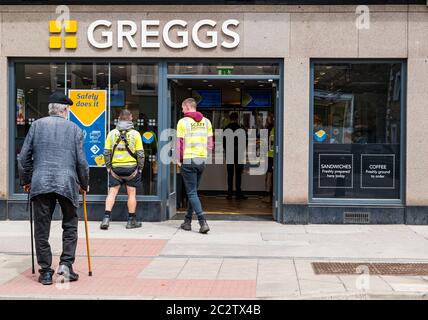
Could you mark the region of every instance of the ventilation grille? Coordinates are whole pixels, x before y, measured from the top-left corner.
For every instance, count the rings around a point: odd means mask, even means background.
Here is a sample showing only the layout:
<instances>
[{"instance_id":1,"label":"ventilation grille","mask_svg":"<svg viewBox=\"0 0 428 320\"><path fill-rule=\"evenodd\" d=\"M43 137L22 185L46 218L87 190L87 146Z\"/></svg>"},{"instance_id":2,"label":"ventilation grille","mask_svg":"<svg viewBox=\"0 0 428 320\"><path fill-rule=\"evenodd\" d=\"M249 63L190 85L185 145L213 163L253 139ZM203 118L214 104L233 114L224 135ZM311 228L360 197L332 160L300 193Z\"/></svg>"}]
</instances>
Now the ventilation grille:
<instances>
[{"instance_id":1,"label":"ventilation grille","mask_svg":"<svg viewBox=\"0 0 428 320\"><path fill-rule=\"evenodd\" d=\"M423 276L428 276L428 263L378 263L356 262L351 263L335 262L312 262L312 267L315 274L320 275L352 275L366 273L373 275L380 275Z\"/></svg>"},{"instance_id":2,"label":"ventilation grille","mask_svg":"<svg viewBox=\"0 0 428 320\"><path fill-rule=\"evenodd\" d=\"M370 213L368 212L344 212L344 219L343 219L345 224L369 224L370 222Z\"/></svg>"}]
</instances>

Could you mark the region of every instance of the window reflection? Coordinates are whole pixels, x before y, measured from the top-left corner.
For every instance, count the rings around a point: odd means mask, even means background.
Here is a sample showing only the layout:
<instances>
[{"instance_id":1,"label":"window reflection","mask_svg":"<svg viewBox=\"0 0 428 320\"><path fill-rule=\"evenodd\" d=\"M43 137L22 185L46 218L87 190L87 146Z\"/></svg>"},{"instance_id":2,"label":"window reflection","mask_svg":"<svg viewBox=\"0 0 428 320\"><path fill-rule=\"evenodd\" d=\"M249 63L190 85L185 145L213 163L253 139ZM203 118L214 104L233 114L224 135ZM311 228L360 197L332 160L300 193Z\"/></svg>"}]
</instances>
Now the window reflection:
<instances>
[{"instance_id":1,"label":"window reflection","mask_svg":"<svg viewBox=\"0 0 428 320\"><path fill-rule=\"evenodd\" d=\"M107 63L69 63L67 66L67 89L93 89L108 90L109 76L109 67ZM105 167L90 167L90 193L103 195L107 194L107 173Z\"/></svg>"},{"instance_id":2,"label":"window reflection","mask_svg":"<svg viewBox=\"0 0 428 320\"><path fill-rule=\"evenodd\" d=\"M158 134L158 125L157 121L158 113L158 70L157 65L129 64L111 64L110 123L110 130L114 129L121 109L125 108L131 111L133 115L134 128L142 135L143 145L145 152L145 164L142 177L143 180L141 185L137 190L137 194L152 195L157 194L157 187L158 167L157 156ZM126 189L122 187L120 193L126 195Z\"/></svg>"},{"instance_id":3,"label":"window reflection","mask_svg":"<svg viewBox=\"0 0 428 320\"><path fill-rule=\"evenodd\" d=\"M314 129L323 129L326 133L325 139L315 139L314 143L357 143L361 144L368 143L399 143L400 129L400 102L401 64L337 64L335 65L316 65L314 77Z\"/></svg>"},{"instance_id":4,"label":"window reflection","mask_svg":"<svg viewBox=\"0 0 428 320\"><path fill-rule=\"evenodd\" d=\"M15 63L15 117L16 121L15 132L15 152L16 160L20 151L29 128L34 121L48 115L48 97L55 91L59 90L64 92L68 89L93 89L106 90L111 93L108 102L108 112L107 131L114 128L121 109L125 108L130 109L133 114L135 129L142 133L146 158L146 162L143 174L143 182L137 193L141 195L157 195L157 186L158 166L157 159L158 127L158 66L153 64L116 64L85 62L83 63ZM92 167L90 171L90 195L107 195L108 183L108 177L105 167ZM14 193L23 193L19 180L17 164L15 160L15 174Z\"/></svg>"},{"instance_id":5,"label":"window reflection","mask_svg":"<svg viewBox=\"0 0 428 320\"><path fill-rule=\"evenodd\" d=\"M15 86L15 117L16 121L15 132L15 159L16 159L21 150L24 141L32 122L48 115L48 98L53 92L58 91L64 92L65 88L64 79L65 81L65 65L53 63L49 64L25 63L15 63L15 77L16 81ZM17 164L15 160L15 175L14 191L17 193L23 193L24 191L20 185Z\"/></svg>"},{"instance_id":6,"label":"window reflection","mask_svg":"<svg viewBox=\"0 0 428 320\"><path fill-rule=\"evenodd\" d=\"M401 82L401 63L350 63L324 64L314 64L313 95L314 112L313 117L313 192L315 198L363 198L400 199L400 153L401 97L402 93Z\"/></svg>"}]
</instances>

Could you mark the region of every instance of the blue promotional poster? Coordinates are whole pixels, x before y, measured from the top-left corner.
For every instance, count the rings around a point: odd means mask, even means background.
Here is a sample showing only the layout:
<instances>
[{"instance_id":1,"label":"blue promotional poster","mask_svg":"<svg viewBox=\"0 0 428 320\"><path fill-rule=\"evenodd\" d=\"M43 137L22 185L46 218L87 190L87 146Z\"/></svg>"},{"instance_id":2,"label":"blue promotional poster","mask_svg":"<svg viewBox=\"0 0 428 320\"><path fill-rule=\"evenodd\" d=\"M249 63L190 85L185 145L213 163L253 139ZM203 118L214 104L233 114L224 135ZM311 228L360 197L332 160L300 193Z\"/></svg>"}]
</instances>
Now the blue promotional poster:
<instances>
[{"instance_id":1,"label":"blue promotional poster","mask_svg":"<svg viewBox=\"0 0 428 320\"><path fill-rule=\"evenodd\" d=\"M74 104L70 107L69 120L77 124L82 129L84 136L84 147L88 163L90 167L97 167L104 166L104 158L103 154L104 150L106 134L106 114L107 90L80 90L74 89L69 91L69 96Z\"/></svg>"}]
</instances>

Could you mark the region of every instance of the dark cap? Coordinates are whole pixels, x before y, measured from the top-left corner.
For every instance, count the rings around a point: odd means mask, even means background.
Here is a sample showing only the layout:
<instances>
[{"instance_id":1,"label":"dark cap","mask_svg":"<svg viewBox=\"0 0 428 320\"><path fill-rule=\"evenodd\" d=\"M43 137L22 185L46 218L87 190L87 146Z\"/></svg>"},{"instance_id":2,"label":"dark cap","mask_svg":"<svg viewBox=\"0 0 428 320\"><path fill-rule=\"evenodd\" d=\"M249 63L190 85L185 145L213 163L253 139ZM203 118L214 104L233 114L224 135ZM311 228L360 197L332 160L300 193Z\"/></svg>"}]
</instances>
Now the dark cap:
<instances>
[{"instance_id":1,"label":"dark cap","mask_svg":"<svg viewBox=\"0 0 428 320\"><path fill-rule=\"evenodd\" d=\"M48 99L48 103L56 103L68 105L73 105L73 101L61 92L54 92Z\"/></svg>"}]
</instances>

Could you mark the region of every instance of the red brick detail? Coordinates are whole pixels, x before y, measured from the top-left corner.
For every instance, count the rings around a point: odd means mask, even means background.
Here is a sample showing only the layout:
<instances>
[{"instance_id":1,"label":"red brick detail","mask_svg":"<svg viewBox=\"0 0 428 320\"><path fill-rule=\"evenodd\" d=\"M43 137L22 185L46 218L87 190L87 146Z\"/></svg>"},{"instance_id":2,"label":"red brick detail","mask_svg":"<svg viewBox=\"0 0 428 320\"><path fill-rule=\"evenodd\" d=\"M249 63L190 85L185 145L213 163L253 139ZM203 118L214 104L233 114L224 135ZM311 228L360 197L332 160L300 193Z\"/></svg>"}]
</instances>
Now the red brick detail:
<instances>
[{"instance_id":1,"label":"red brick detail","mask_svg":"<svg viewBox=\"0 0 428 320\"><path fill-rule=\"evenodd\" d=\"M146 296L173 297L229 298L256 298L256 281L238 280L206 280L184 279L139 279L138 275L152 260L145 258L104 258L96 257L92 259L93 276L89 278L86 257L77 257L74 269L80 276L79 281L73 283L44 286L37 282L38 274L32 275L30 269L19 275L7 283L0 286L0 296L50 297L75 296L92 298L101 297L142 297ZM54 258L55 262L54 268L58 266L58 258ZM55 274L54 281L58 278Z\"/></svg>"}]
</instances>

